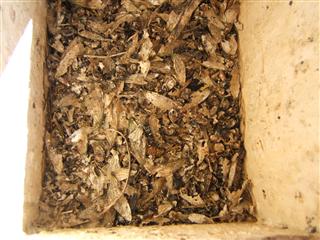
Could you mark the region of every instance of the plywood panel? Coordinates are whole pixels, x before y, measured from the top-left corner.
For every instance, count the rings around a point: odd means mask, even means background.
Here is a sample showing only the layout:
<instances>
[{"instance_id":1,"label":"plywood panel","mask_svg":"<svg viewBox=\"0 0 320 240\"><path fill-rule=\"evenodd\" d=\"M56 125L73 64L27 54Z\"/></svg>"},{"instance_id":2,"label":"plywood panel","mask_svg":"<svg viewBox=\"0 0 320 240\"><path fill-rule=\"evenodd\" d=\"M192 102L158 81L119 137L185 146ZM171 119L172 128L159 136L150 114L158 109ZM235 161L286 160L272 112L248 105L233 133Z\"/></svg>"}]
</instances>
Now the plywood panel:
<instances>
[{"instance_id":1,"label":"plywood panel","mask_svg":"<svg viewBox=\"0 0 320 240\"><path fill-rule=\"evenodd\" d=\"M319 231L319 180L319 1L242 1L241 10L241 20L244 29L240 33L240 46L243 107L245 114L244 124L245 142L247 153L247 172L253 183L258 212L259 220L270 225L305 230L313 230L317 226Z\"/></svg>"}]
</instances>

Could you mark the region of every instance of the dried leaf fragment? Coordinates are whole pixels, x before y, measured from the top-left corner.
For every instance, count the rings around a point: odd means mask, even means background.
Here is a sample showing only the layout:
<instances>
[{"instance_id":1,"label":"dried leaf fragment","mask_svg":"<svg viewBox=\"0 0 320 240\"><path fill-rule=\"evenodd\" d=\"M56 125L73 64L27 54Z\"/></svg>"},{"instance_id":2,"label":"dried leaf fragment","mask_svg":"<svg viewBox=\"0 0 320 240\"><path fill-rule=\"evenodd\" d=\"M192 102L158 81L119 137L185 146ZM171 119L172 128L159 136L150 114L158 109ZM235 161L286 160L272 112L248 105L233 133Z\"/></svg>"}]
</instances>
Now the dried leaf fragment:
<instances>
[{"instance_id":1,"label":"dried leaf fragment","mask_svg":"<svg viewBox=\"0 0 320 240\"><path fill-rule=\"evenodd\" d=\"M228 188L231 188L233 184L236 173L237 165L238 161L237 161L239 154L237 153L235 154L234 154L232 158L231 163L228 179Z\"/></svg>"},{"instance_id":2,"label":"dried leaf fragment","mask_svg":"<svg viewBox=\"0 0 320 240\"><path fill-rule=\"evenodd\" d=\"M89 31L85 30L81 30L83 31L78 32L79 36L92 40L97 41L105 41L105 38L96 33Z\"/></svg>"},{"instance_id":3,"label":"dried leaf fragment","mask_svg":"<svg viewBox=\"0 0 320 240\"><path fill-rule=\"evenodd\" d=\"M190 221L194 223L201 224L209 224L214 223L212 219L202 214L192 213L193 214L189 214L188 219Z\"/></svg>"},{"instance_id":4,"label":"dried leaf fragment","mask_svg":"<svg viewBox=\"0 0 320 240\"><path fill-rule=\"evenodd\" d=\"M153 136L155 140L159 143L163 143L163 141L162 137L160 133L160 128L161 126L158 118L153 114L149 117L149 125Z\"/></svg>"},{"instance_id":5,"label":"dried leaf fragment","mask_svg":"<svg viewBox=\"0 0 320 240\"><path fill-rule=\"evenodd\" d=\"M181 191L180 192L180 197L182 198L192 205L196 206L197 207L202 207L206 204L205 203L202 198L198 195L194 196L190 196L186 194Z\"/></svg>"},{"instance_id":6,"label":"dried leaf fragment","mask_svg":"<svg viewBox=\"0 0 320 240\"><path fill-rule=\"evenodd\" d=\"M172 58L173 62L173 65L175 70L176 76L176 78L180 85L183 86L185 84L186 80L186 68L182 58L178 55L174 54Z\"/></svg>"},{"instance_id":7,"label":"dried leaf fragment","mask_svg":"<svg viewBox=\"0 0 320 240\"><path fill-rule=\"evenodd\" d=\"M230 164L228 160L229 159L223 158L222 162L221 160L221 165L223 177L223 178L225 182L227 178L229 173L230 168Z\"/></svg>"},{"instance_id":8,"label":"dried leaf fragment","mask_svg":"<svg viewBox=\"0 0 320 240\"><path fill-rule=\"evenodd\" d=\"M95 192L94 192L97 197L102 195L103 194L103 190L107 183L108 179L104 176L102 175L98 176L95 172L93 168L94 167L90 167L90 169L88 179L88 183Z\"/></svg>"},{"instance_id":9,"label":"dried leaf fragment","mask_svg":"<svg viewBox=\"0 0 320 240\"><path fill-rule=\"evenodd\" d=\"M106 95L109 97L105 97L104 100L108 102L105 103L105 108L104 112L105 116L104 126L102 126L106 129L110 129L109 128L116 130L118 129L120 112L121 108L119 100L115 101L114 102L111 98L112 103L108 104L109 99L110 95ZM111 146L114 144L115 139L117 135L117 133L113 131L105 130L105 134L108 141Z\"/></svg>"},{"instance_id":10,"label":"dried leaf fragment","mask_svg":"<svg viewBox=\"0 0 320 240\"><path fill-rule=\"evenodd\" d=\"M173 40L177 39L180 35L184 28L188 23L193 13L201 2L201 0L191 0L186 7L183 12L179 17L179 21L178 23L172 32L171 35L168 40L170 42Z\"/></svg>"},{"instance_id":11,"label":"dried leaf fragment","mask_svg":"<svg viewBox=\"0 0 320 240\"><path fill-rule=\"evenodd\" d=\"M201 77L200 75L201 81L206 85L204 86L210 87L214 85L211 78L208 70L207 69L203 69L201 73Z\"/></svg>"},{"instance_id":12,"label":"dried leaf fragment","mask_svg":"<svg viewBox=\"0 0 320 240\"><path fill-rule=\"evenodd\" d=\"M131 147L135 157L141 166L143 166L145 162L146 143L146 139L144 134L142 126L141 126L137 124L132 120L129 123L129 136L128 136L130 143Z\"/></svg>"},{"instance_id":13,"label":"dried leaf fragment","mask_svg":"<svg viewBox=\"0 0 320 240\"><path fill-rule=\"evenodd\" d=\"M204 10L204 14L208 20L208 21L212 23L220 29L222 29L222 31L225 27L221 20L220 19L220 18L215 12L213 8L211 7L206 6Z\"/></svg>"},{"instance_id":14,"label":"dried leaf fragment","mask_svg":"<svg viewBox=\"0 0 320 240\"><path fill-rule=\"evenodd\" d=\"M140 12L140 9L130 0L123 0L122 3L127 12L131 12L135 13L136 12Z\"/></svg>"},{"instance_id":15,"label":"dried leaf fragment","mask_svg":"<svg viewBox=\"0 0 320 240\"><path fill-rule=\"evenodd\" d=\"M204 88L206 89L201 89L195 92L191 95L191 99L190 103L186 104L184 107L184 109L188 109L199 105L201 103L207 99L211 92L212 91L208 88Z\"/></svg>"},{"instance_id":16,"label":"dried leaf fragment","mask_svg":"<svg viewBox=\"0 0 320 240\"><path fill-rule=\"evenodd\" d=\"M130 222L132 219L131 209L129 204L127 200L123 195L117 202L114 207L117 212L126 220Z\"/></svg>"},{"instance_id":17,"label":"dried leaf fragment","mask_svg":"<svg viewBox=\"0 0 320 240\"><path fill-rule=\"evenodd\" d=\"M168 213L172 208L173 207L171 203L169 202L161 204L158 207L158 215L156 216L162 216Z\"/></svg>"},{"instance_id":18,"label":"dried leaf fragment","mask_svg":"<svg viewBox=\"0 0 320 240\"><path fill-rule=\"evenodd\" d=\"M241 189L235 191L229 192L231 191L227 191L227 197L230 202L230 207L232 208L236 206L241 201L241 197L245 190L246 190L249 183L249 181L247 180L245 180L242 185Z\"/></svg>"},{"instance_id":19,"label":"dried leaf fragment","mask_svg":"<svg viewBox=\"0 0 320 240\"><path fill-rule=\"evenodd\" d=\"M155 172L157 177L166 177L170 176L175 172L181 168L183 166L184 162L183 160L178 160L173 162L172 162L162 165L159 166L154 169L154 173Z\"/></svg>"},{"instance_id":20,"label":"dried leaf fragment","mask_svg":"<svg viewBox=\"0 0 320 240\"><path fill-rule=\"evenodd\" d=\"M79 107L81 106L78 98L73 94L69 94L64 96L56 103L57 106L62 107L72 106L75 107Z\"/></svg>"},{"instance_id":21,"label":"dried leaf fragment","mask_svg":"<svg viewBox=\"0 0 320 240\"><path fill-rule=\"evenodd\" d=\"M177 39L172 41L171 42L161 46L161 48L159 50L158 55L162 57L165 56L167 56L173 54L173 51L174 49L179 47L183 45L185 42L181 40Z\"/></svg>"},{"instance_id":22,"label":"dried leaf fragment","mask_svg":"<svg viewBox=\"0 0 320 240\"><path fill-rule=\"evenodd\" d=\"M203 140L199 142L197 146L198 160L197 165L201 164L205 158L209 153L208 142L207 140Z\"/></svg>"},{"instance_id":23,"label":"dried leaf fragment","mask_svg":"<svg viewBox=\"0 0 320 240\"><path fill-rule=\"evenodd\" d=\"M138 48L138 34L136 33L129 38L132 39L131 45L129 47L126 52L124 56L122 56L120 62L127 62L130 58L133 53L135 53L135 52Z\"/></svg>"},{"instance_id":24,"label":"dried leaf fragment","mask_svg":"<svg viewBox=\"0 0 320 240\"><path fill-rule=\"evenodd\" d=\"M209 68L217 70L225 70L226 68L224 64L215 57L214 56L210 56L208 60L203 62L202 65L208 68Z\"/></svg>"},{"instance_id":25,"label":"dried leaf fragment","mask_svg":"<svg viewBox=\"0 0 320 240\"><path fill-rule=\"evenodd\" d=\"M146 77L149 71L150 67L151 63L150 65L149 56L151 55L152 51L153 45L149 37L149 35L147 31L145 31L143 37L142 45L140 51L139 50L139 55L142 61L140 63L141 73Z\"/></svg>"},{"instance_id":26,"label":"dried leaf fragment","mask_svg":"<svg viewBox=\"0 0 320 240\"><path fill-rule=\"evenodd\" d=\"M179 221L177 220L184 222L188 221L188 215L181 213L183 212L170 211L169 216L169 217L175 221Z\"/></svg>"},{"instance_id":27,"label":"dried leaf fragment","mask_svg":"<svg viewBox=\"0 0 320 240\"><path fill-rule=\"evenodd\" d=\"M73 133L70 137L72 143L76 143L77 147L78 150L80 154L84 154L87 152L88 134L90 134L92 130L90 129L92 128L84 127L79 129L74 132Z\"/></svg>"},{"instance_id":28,"label":"dried leaf fragment","mask_svg":"<svg viewBox=\"0 0 320 240\"><path fill-rule=\"evenodd\" d=\"M125 80L126 83L134 84L139 85L146 85L148 82L145 80L145 76L142 74L132 74L134 75L130 75L128 79Z\"/></svg>"},{"instance_id":29,"label":"dried leaf fragment","mask_svg":"<svg viewBox=\"0 0 320 240\"><path fill-rule=\"evenodd\" d=\"M145 95L146 99L150 102L155 106L164 111L171 110L169 109L177 108L179 105L173 100L169 98L159 94L155 92L146 92Z\"/></svg>"},{"instance_id":30,"label":"dried leaf fragment","mask_svg":"<svg viewBox=\"0 0 320 240\"><path fill-rule=\"evenodd\" d=\"M61 174L63 170L63 161L62 154L59 154L57 153L52 149L48 151L49 158L57 174Z\"/></svg>"},{"instance_id":31,"label":"dried leaf fragment","mask_svg":"<svg viewBox=\"0 0 320 240\"><path fill-rule=\"evenodd\" d=\"M140 62L139 63L141 72L144 77L146 77L150 69L150 67L151 65L149 60L144 60Z\"/></svg>"},{"instance_id":32,"label":"dried leaf fragment","mask_svg":"<svg viewBox=\"0 0 320 240\"><path fill-rule=\"evenodd\" d=\"M93 90L90 93L85 99L84 103L87 109L88 113L92 116L93 120L93 127L97 126L100 122L101 123L103 116L103 109L104 107L102 99L103 97L103 93L100 87L99 86L95 86Z\"/></svg>"},{"instance_id":33,"label":"dried leaf fragment","mask_svg":"<svg viewBox=\"0 0 320 240\"><path fill-rule=\"evenodd\" d=\"M105 0L67 0L73 4L86 8L97 10L102 9L104 9L106 6L107 1Z\"/></svg>"},{"instance_id":34,"label":"dried leaf fragment","mask_svg":"<svg viewBox=\"0 0 320 240\"><path fill-rule=\"evenodd\" d=\"M217 47L216 43L215 43L213 38L208 34L204 35L202 35L201 38L203 44L207 53L211 56L214 56L215 54L216 49Z\"/></svg>"},{"instance_id":35,"label":"dried leaf fragment","mask_svg":"<svg viewBox=\"0 0 320 240\"><path fill-rule=\"evenodd\" d=\"M239 70L238 66L235 66L232 71L232 75L230 83L230 89L231 95L232 95L234 99L238 98L240 90L240 77Z\"/></svg>"},{"instance_id":36,"label":"dried leaf fragment","mask_svg":"<svg viewBox=\"0 0 320 240\"><path fill-rule=\"evenodd\" d=\"M177 24L179 20L178 15L173 11L171 11L169 15L169 16L166 26L169 32L170 30L170 32L174 29Z\"/></svg>"},{"instance_id":37,"label":"dried leaf fragment","mask_svg":"<svg viewBox=\"0 0 320 240\"><path fill-rule=\"evenodd\" d=\"M223 41L221 42L221 46L225 53L226 53L230 55L235 55L237 53L237 49L238 47L237 42L234 35L232 35L232 37L228 40Z\"/></svg>"},{"instance_id":38,"label":"dried leaf fragment","mask_svg":"<svg viewBox=\"0 0 320 240\"><path fill-rule=\"evenodd\" d=\"M71 41L71 42L67 48L57 68L56 75L55 75L57 78L62 76L67 72L68 68L78 56L82 53L84 48L82 44L77 37L75 39Z\"/></svg>"},{"instance_id":39,"label":"dried leaf fragment","mask_svg":"<svg viewBox=\"0 0 320 240\"><path fill-rule=\"evenodd\" d=\"M214 151L218 152L219 153L224 151L225 149L224 145L221 143L215 143L214 146Z\"/></svg>"},{"instance_id":40,"label":"dried leaf fragment","mask_svg":"<svg viewBox=\"0 0 320 240\"><path fill-rule=\"evenodd\" d=\"M132 219L131 209L129 204L127 200L124 196L121 196L117 202L115 203L114 208L122 217L128 221L131 221ZM111 177L111 182L108 189L107 196L108 202L111 202L119 196L119 195L123 193L120 191L118 181L114 178L116 177Z\"/></svg>"},{"instance_id":41,"label":"dried leaf fragment","mask_svg":"<svg viewBox=\"0 0 320 240\"><path fill-rule=\"evenodd\" d=\"M64 50L64 46L61 42L59 38L58 40L57 37L54 42L51 46L56 50L61 53L63 53L65 49Z\"/></svg>"},{"instance_id":42,"label":"dried leaf fragment","mask_svg":"<svg viewBox=\"0 0 320 240\"><path fill-rule=\"evenodd\" d=\"M151 55L153 45L149 37L149 35L147 31L145 31L143 37L143 39L140 51L139 50L139 55L142 60L144 60L144 61L149 59L150 53Z\"/></svg>"},{"instance_id":43,"label":"dried leaf fragment","mask_svg":"<svg viewBox=\"0 0 320 240\"><path fill-rule=\"evenodd\" d=\"M235 23L236 19L237 20L240 10L240 5L237 1L236 3L234 3L231 7L227 9L224 15L225 15L225 19L227 23L231 24Z\"/></svg>"},{"instance_id":44,"label":"dried leaf fragment","mask_svg":"<svg viewBox=\"0 0 320 240\"><path fill-rule=\"evenodd\" d=\"M166 1L168 0L147 0L153 5L158 6L162 4Z\"/></svg>"}]
</instances>

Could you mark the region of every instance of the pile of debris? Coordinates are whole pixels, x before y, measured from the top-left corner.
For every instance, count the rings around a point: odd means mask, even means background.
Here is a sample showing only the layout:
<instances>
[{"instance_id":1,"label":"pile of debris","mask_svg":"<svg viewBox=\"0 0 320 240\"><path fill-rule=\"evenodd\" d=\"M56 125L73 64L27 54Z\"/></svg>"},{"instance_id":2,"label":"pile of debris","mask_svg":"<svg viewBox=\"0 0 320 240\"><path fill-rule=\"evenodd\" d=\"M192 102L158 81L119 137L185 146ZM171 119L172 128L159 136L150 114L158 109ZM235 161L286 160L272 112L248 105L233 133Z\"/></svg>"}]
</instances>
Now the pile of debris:
<instances>
[{"instance_id":1,"label":"pile of debris","mask_svg":"<svg viewBox=\"0 0 320 240\"><path fill-rule=\"evenodd\" d=\"M47 59L49 86L45 143L46 165L40 208L39 226L48 228L114 226L119 225L136 225L246 221L255 219L249 184L243 173L244 148L240 128L239 101L239 77L237 31L242 26L237 20L239 12L238 0L57 0L48 2L48 54Z\"/></svg>"}]
</instances>

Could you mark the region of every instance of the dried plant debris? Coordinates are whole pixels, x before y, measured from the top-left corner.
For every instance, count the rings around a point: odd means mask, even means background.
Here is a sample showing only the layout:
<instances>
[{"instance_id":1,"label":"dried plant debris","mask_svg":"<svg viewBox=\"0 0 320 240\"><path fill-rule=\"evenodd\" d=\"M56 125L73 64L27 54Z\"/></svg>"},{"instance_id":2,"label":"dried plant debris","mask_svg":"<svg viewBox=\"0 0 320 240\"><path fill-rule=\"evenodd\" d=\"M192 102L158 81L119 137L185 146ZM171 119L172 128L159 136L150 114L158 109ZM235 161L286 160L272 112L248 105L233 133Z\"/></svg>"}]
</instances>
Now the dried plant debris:
<instances>
[{"instance_id":1,"label":"dried plant debris","mask_svg":"<svg viewBox=\"0 0 320 240\"><path fill-rule=\"evenodd\" d=\"M255 219L250 190L250 183L243 174L244 147L240 130L239 101L240 84L239 77L237 32L239 8L238 0L53 0L48 2L48 52L47 61L49 85L45 146L46 164L40 208L39 226L47 228L88 227L127 225L137 225L247 221Z\"/></svg>"}]
</instances>

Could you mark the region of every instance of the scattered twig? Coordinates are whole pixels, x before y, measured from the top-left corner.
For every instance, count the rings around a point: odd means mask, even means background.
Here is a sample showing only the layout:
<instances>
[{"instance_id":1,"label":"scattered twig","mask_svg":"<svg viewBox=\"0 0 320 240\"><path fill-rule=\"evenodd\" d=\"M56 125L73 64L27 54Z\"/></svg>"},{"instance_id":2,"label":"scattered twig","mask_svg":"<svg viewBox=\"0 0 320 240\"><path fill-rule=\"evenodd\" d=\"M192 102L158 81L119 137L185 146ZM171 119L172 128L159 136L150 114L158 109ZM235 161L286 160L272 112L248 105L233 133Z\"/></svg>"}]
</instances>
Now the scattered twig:
<instances>
[{"instance_id":1,"label":"scattered twig","mask_svg":"<svg viewBox=\"0 0 320 240\"><path fill-rule=\"evenodd\" d=\"M86 55L88 54L83 55L84 57L89 58L94 58L103 59L115 57L124 55L126 52L121 52L119 53L118 53L110 55L102 56L104 55Z\"/></svg>"}]
</instances>

